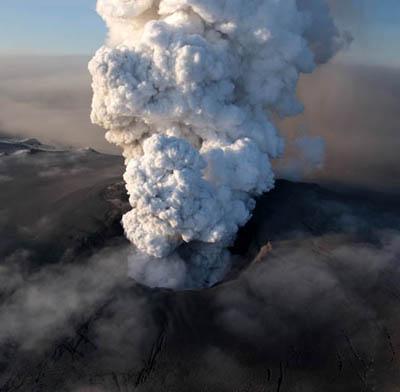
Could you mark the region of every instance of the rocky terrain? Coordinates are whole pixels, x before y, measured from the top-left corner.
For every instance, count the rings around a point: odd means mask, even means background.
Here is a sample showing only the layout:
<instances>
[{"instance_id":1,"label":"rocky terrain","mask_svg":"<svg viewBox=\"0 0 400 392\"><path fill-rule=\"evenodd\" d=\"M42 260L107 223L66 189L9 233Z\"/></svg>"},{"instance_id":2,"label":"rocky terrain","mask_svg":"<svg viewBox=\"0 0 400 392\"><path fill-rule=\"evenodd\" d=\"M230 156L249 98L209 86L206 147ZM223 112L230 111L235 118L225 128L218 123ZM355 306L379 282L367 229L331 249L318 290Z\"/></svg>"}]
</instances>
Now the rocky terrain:
<instances>
[{"instance_id":1,"label":"rocky terrain","mask_svg":"<svg viewBox=\"0 0 400 392\"><path fill-rule=\"evenodd\" d=\"M0 143L0 391L98 392L127 391L341 391L396 391L400 383L399 361L400 251L400 207L397 197L358 190L336 190L316 185L278 180L275 190L259 199L252 220L241 231L231 251L235 256L234 268L225 281L208 290L179 292L144 288L127 277L125 260L130 250L118 221L126 208L126 197L121 178L123 166L120 158L101 154L91 150L57 150L31 140L20 141L6 139Z\"/></svg>"}]
</instances>

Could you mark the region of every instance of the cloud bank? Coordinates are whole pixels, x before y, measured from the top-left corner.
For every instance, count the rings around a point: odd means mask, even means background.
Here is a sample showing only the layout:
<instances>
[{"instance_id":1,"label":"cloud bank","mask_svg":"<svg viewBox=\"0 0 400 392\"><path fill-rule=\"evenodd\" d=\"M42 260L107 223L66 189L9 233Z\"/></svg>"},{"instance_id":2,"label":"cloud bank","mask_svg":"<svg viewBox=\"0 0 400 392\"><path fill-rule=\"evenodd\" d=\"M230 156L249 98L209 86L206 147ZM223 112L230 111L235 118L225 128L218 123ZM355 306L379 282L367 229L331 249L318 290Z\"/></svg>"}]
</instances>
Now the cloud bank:
<instances>
[{"instance_id":1,"label":"cloud bank","mask_svg":"<svg viewBox=\"0 0 400 392\"><path fill-rule=\"evenodd\" d=\"M37 56L22 56L18 57L0 56L0 78L1 82L0 101L0 131L8 135L13 135L38 138L44 143L68 146L86 147L90 146L103 151L115 152L100 136L102 132L101 129L91 124L88 115L90 108L91 95L90 90L90 78L87 74L86 68L87 58L83 56Z\"/></svg>"}]
</instances>

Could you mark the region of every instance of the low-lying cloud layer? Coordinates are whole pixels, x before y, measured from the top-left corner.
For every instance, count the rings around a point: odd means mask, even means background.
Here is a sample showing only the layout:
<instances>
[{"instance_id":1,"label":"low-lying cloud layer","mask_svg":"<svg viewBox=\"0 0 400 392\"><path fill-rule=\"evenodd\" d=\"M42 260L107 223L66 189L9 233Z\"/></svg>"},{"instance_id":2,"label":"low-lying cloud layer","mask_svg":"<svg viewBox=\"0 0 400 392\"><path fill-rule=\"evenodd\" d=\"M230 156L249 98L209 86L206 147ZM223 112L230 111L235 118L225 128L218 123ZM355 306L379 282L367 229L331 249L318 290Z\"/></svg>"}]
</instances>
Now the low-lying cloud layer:
<instances>
[{"instance_id":1,"label":"low-lying cloud layer","mask_svg":"<svg viewBox=\"0 0 400 392\"><path fill-rule=\"evenodd\" d=\"M375 232L377 244L345 242L344 238L323 236L286 243L274 242L275 249L239 279L205 292L183 294L144 291L126 278L125 264L121 263L121 256L129 249L119 247L103 251L89 260L73 264L47 266L36 273L28 270L29 261L19 256L2 265L0 272L1 293L0 314L0 386L8 390L17 387L27 392L39 384L42 391L84 391L96 388L110 392L133 388L144 392L165 388L172 391L231 391L236 388L284 388L301 387L311 391L369 388L387 392L399 382L398 348L400 343L397 327L398 323L400 233L393 231Z\"/></svg>"},{"instance_id":2,"label":"low-lying cloud layer","mask_svg":"<svg viewBox=\"0 0 400 392\"><path fill-rule=\"evenodd\" d=\"M2 56L0 63L0 78L1 82L0 103L0 131L10 135L17 135L37 138L47 143L68 146L94 147L101 150L113 151L107 143L103 141L101 130L91 124L89 118L91 96L90 89L90 81L86 65L89 58L76 56L54 57L10 57Z\"/></svg>"}]
</instances>

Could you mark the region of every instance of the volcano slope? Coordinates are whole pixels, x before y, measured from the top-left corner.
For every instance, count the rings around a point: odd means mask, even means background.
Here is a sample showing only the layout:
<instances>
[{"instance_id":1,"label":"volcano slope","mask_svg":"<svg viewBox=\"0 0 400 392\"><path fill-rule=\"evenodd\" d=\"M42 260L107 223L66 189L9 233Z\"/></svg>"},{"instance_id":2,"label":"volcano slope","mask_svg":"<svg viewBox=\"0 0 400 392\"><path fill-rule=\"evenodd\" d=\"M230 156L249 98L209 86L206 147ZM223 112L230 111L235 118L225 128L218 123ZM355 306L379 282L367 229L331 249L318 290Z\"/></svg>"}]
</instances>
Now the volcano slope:
<instances>
[{"instance_id":1,"label":"volcano slope","mask_svg":"<svg viewBox=\"0 0 400 392\"><path fill-rule=\"evenodd\" d=\"M126 264L130 246L125 239L119 221L127 206L125 191L119 180L123 165L119 158L103 155L90 150L58 150L46 147L35 141L17 141L3 140L0 144L0 391L259 391L395 391L400 382L399 357L400 208L396 197L357 190L333 190L316 185L278 181L274 190L259 199L252 220L242 229L232 250L235 255L234 267L227 280L207 290L178 292L142 287L127 277Z\"/></svg>"}]
</instances>

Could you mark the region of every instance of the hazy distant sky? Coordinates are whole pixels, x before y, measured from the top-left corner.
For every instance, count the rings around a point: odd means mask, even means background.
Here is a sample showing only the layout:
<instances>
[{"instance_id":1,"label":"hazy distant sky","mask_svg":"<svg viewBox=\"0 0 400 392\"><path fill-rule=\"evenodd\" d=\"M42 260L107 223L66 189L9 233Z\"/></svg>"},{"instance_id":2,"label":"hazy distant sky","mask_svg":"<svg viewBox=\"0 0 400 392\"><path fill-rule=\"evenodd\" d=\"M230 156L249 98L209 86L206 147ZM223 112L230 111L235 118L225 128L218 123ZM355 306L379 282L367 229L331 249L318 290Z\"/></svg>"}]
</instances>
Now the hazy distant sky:
<instances>
[{"instance_id":1,"label":"hazy distant sky","mask_svg":"<svg viewBox=\"0 0 400 392\"><path fill-rule=\"evenodd\" d=\"M100 46L105 36L105 26L95 12L95 0L0 0L0 54L90 54ZM354 34L355 40L351 48L345 55L341 55L342 59L359 63L371 63L383 65L400 65L399 39L400 35L400 0L330 0L334 5L336 14L340 17L340 23Z\"/></svg>"}]
</instances>

